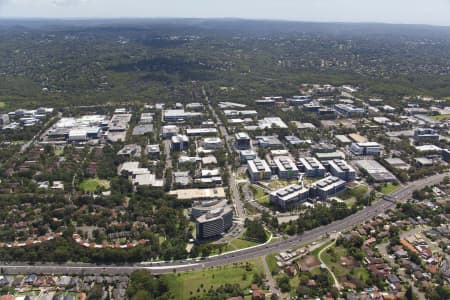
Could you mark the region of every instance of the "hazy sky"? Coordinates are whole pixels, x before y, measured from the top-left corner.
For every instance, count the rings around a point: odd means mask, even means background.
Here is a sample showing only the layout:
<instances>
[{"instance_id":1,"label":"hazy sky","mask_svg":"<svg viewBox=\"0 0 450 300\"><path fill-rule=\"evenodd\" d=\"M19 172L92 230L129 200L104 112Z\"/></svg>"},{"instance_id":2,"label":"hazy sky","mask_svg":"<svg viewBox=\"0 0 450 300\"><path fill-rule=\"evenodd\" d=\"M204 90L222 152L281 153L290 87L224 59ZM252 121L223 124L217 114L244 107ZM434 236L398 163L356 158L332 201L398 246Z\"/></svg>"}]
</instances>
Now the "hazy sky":
<instances>
[{"instance_id":1,"label":"hazy sky","mask_svg":"<svg viewBox=\"0 0 450 300\"><path fill-rule=\"evenodd\" d=\"M0 0L0 17L16 17L83 18L148 17L199 17L203 18L220 17L252 18L263 19L279 19L309 21L371 22L402 23L443 25L450 25L450 0Z\"/></svg>"}]
</instances>

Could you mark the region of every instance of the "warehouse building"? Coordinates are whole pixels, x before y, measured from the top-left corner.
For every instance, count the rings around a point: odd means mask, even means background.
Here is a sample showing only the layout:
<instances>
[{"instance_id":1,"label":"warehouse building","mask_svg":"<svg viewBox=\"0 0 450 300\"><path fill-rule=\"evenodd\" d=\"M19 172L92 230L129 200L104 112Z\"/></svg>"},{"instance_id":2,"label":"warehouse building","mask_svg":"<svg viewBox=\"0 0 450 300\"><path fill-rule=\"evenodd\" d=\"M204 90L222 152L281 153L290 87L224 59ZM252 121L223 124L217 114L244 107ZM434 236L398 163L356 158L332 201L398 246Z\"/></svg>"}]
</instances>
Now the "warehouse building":
<instances>
[{"instance_id":1,"label":"warehouse building","mask_svg":"<svg viewBox=\"0 0 450 300\"><path fill-rule=\"evenodd\" d=\"M391 182L396 181L396 177L384 167L376 161L374 160L358 160L360 161L356 161L356 165L362 170L363 170L376 182Z\"/></svg>"}]
</instances>

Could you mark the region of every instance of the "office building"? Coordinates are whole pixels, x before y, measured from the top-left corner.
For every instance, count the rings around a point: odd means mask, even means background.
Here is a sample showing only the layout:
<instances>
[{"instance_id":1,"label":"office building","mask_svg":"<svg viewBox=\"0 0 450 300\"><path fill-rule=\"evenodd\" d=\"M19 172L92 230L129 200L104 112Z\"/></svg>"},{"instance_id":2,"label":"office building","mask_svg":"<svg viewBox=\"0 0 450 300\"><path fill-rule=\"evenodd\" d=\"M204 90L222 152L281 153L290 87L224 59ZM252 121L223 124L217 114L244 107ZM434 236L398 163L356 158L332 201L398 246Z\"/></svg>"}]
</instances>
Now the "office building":
<instances>
[{"instance_id":1,"label":"office building","mask_svg":"<svg viewBox=\"0 0 450 300\"><path fill-rule=\"evenodd\" d=\"M439 141L440 137L439 134L437 134L436 130L429 128L418 128L414 130L414 140L416 143L427 142L434 142Z\"/></svg>"},{"instance_id":2,"label":"office building","mask_svg":"<svg viewBox=\"0 0 450 300\"><path fill-rule=\"evenodd\" d=\"M287 125L281 118L277 117L267 117L258 121L258 125L260 129L280 128L284 128L285 129L289 127Z\"/></svg>"},{"instance_id":3,"label":"office building","mask_svg":"<svg viewBox=\"0 0 450 300\"><path fill-rule=\"evenodd\" d=\"M240 153L240 160L242 164L247 163L247 161L251 160L255 160L257 156L255 151L251 150L242 150L238 153Z\"/></svg>"},{"instance_id":4,"label":"office building","mask_svg":"<svg viewBox=\"0 0 450 300\"><path fill-rule=\"evenodd\" d=\"M223 142L220 138L216 137L212 137L208 138L204 138L201 143L201 145L204 149L209 150L213 150L221 148L224 146Z\"/></svg>"},{"instance_id":5,"label":"office building","mask_svg":"<svg viewBox=\"0 0 450 300\"><path fill-rule=\"evenodd\" d=\"M162 130L161 134L164 139L169 139L173 136L177 135L178 134L180 130L179 130L178 126L174 125L166 125L162 127Z\"/></svg>"},{"instance_id":6,"label":"office building","mask_svg":"<svg viewBox=\"0 0 450 300\"><path fill-rule=\"evenodd\" d=\"M200 240L213 238L219 236L231 228L232 224L233 216L233 209L229 205L224 207L220 208L210 211L196 219L196 237Z\"/></svg>"},{"instance_id":7,"label":"office building","mask_svg":"<svg viewBox=\"0 0 450 300\"><path fill-rule=\"evenodd\" d=\"M225 199L212 199L214 200L200 201L194 201L192 207L191 214L191 218L194 220L205 214L217 209L227 206L227 200Z\"/></svg>"},{"instance_id":8,"label":"office building","mask_svg":"<svg viewBox=\"0 0 450 300\"><path fill-rule=\"evenodd\" d=\"M289 180L298 178L299 174L299 171L296 165L293 160L289 157L284 156L274 157L274 162L276 166L277 172L279 178L285 180Z\"/></svg>"},{"instance_id":9,"label":"office building","mask_svg":"<svg viewBox=\"0 0 450 300\"><path fill-rule=\"evenodd\" d=\"M283 148L283 143L275 136L256 136L255 138L258 143L259 146L263 148Z\"/></svg>"},{"instance_id":10,"label":"office building","mask_svg":"<svg viewBox=\"0 0 450 300\"><path fill-rule=\"evenodd\" d=\"M356 172L352 166L348 165L344 160L334 159L336 160L332 160L328 161L330 170L330 173L334 176L346 181L350 181L354 180L356 176Z\"/></svg>"},{"instance_id":11,"label":"office building","mask_svg":"<svg viewBox=\"0 0 450 300\"><path fill-rule=\"evenodd\" d=\"M182 135L178 134L179 135L172 136L171 139L171 150L174 151L183 151L188 149L189 147L189 139L186 135Z\"/></svg>"},{"instance_id":12,"label":"office building","mask_svg":"<svg viewBox=\"0 0 450 300\"><path fill-rule=\"evenodd\" d=\"M292 98L288 98L286 101L288 105L293 106L299 106L308 103L312 101L312 96L306 95L302 95L304 96L293 96Z\"/></svg>"},{"instance_id":13,"label":"office building","mask_svg":"<svg viewBox=\"0 0 450 300\"><path fill-rule=\"evenodd\" d=\"M186 135L189 136L215 136L219 133L218 132L216 128L191 128L186 130Z\"/></svg>"},{"instance_id":14,"label":"office building","mask_svg":"<svg viewBox=\"0 0 450 300\"><path fill-rule=\"evenodd\" d=\"M382 150L382 146L379 144L375 142L368 142L364 143L352 143L350 150L355 155L375 155L380 154Z\"/></svg>"},{"instance_id":15,"label":"office building","mask_svg":"<svg viewBox=\"0 0 450 300\"><path fill-rule=\"evenodd\" d=\"M236 144L237 149L242 150L246 150L251 148L251 140L248 134L244 132L240 132L235 134Z\"/></svg>"},{"instance_id":16,"label":"office building","mask_svg":"<svg viewBox=\"0 0 450 300\"><path fill-rule=\"evenodd\" d=\"M304 172L307 177L322 177L325 175L326 171L325 167L324 167L320 161L313 157L308 157L304 158L300 158L299 161L298 165L301 172Z\"/></svg>"},{"instance_id":17,"label":"office building","mask_svg":"<svg viewBox=\"0 0 450 300\"><path fill-rule=\"evenodd\" d=\"M164 110L162 113L164 122L183 122L187 120L202 116L202 113L198 112L185 112L184 109L171 109L169 110Z\"/></svg>"},{"instance_id":18,"label":"office building","mask_svg":"<svg viewBox=\"0 0 450 300\"><path fill-rule=\"evenodd\" d=\"M319 199L324 200L345 190L346 188L346 182L338 177L333 176L329 176L316 182L311 185L310 190L310 198L314 198L318 197Z\"/></svg>"},{"instance_id":19,"label":"office building","mask_svg":"<svg viewBox=\"0 0 450 300\"><path fill-rule=\"evenodd\" d=\"M449 163L450 161L450 150L448 149L444 149L442 152L442 159L447 162Z\"/></svg>"},{"instance_id":20,"label":"office building","mask_svg":"<svg viewBox=\"0 0 450 300\"><path fill-rule=\"evenodd\" d=\"M309 189L301 186L301 185L294 184L278 190L271 193L270 196L270 203L275 205L279 208L283 210L290 208L299 204L307 200L309 196Z\"/></svg>"},{"instance_id":21,"label":"office building","mask_svg":"<svg viewBox=\"0 0 450 300\"><path fill-rule=\"evenodd\" d=\"M339 104L335 104L334 108L335 108L337 112L344 115L353 116L359 116L364 114L365 113L365 109L356 107L354 105L350 104L347 104L341 103Z\"/></svg>"},{"instance_id":22,"label":"office building","mask_svg":"<svg viewBox=\"0 0 450 300\"><path fill-rule=\"evenodd\" d=\"M249 175L252 182L268 180L270 180L272 175L271 169L265 160L257 159L253 160L250 160L247 162Z\"/></svg>"}]
</instances>

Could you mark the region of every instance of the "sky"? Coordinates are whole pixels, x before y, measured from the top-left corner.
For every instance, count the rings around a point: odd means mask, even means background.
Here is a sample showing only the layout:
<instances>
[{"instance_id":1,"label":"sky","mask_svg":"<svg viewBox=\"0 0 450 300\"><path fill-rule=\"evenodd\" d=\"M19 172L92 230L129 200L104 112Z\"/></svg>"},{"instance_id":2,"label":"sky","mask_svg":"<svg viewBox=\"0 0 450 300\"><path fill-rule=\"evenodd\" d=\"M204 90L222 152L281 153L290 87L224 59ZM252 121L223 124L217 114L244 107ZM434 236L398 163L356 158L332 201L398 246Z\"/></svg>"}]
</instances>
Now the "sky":
<instances>
[{"instance_id":1,"label":"sky","mask_svg":"<svg viewBox=\"0 0 450 300\"><path fill-rule=\"evenodd\" d=\"M0 0L0 18L7 18L122 18L162 18L166 17L195 18L229 18L266 19L327 22L370 22L408 24L424 24L450 26L450 0Z\"/></svg>"}]
</instances>

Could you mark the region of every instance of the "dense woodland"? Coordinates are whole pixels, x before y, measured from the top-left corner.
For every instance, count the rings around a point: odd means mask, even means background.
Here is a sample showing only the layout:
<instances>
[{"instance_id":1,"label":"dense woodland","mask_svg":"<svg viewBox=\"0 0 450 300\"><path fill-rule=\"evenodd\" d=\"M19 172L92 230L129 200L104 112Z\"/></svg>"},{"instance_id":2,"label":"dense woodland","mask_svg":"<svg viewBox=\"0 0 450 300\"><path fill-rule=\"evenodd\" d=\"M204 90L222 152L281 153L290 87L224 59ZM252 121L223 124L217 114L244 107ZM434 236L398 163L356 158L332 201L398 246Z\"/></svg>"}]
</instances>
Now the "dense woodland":
<instances>
[{"instance_id":1,"label":"dense woodland","mask_svg":"<svg viewBox=\"0 0 450 300\"><path fill-rule=\"evenodd\" d=\"M293 95L299 83L308 82L339 84L350 83L363 87L362 93L370 93L395 100L405 95L430 95L438 97L450 97L450 89L448 85L450 66L450 30L445 28L418 26L326 24L252 21L175 20L171 21L135 21L125 25L117 21L52 23L35 21L17 25L12 21L0 23L0 77L1 111L22 106L45 105L64 107L83 104L106 104L114 102L145 102L149 100L188 101L192 96L192 85L203 84L212 96L220 96L220 87L234 87L223 96L243 101L249 101L263 94Z\"/></svg>"}]
</instances>

